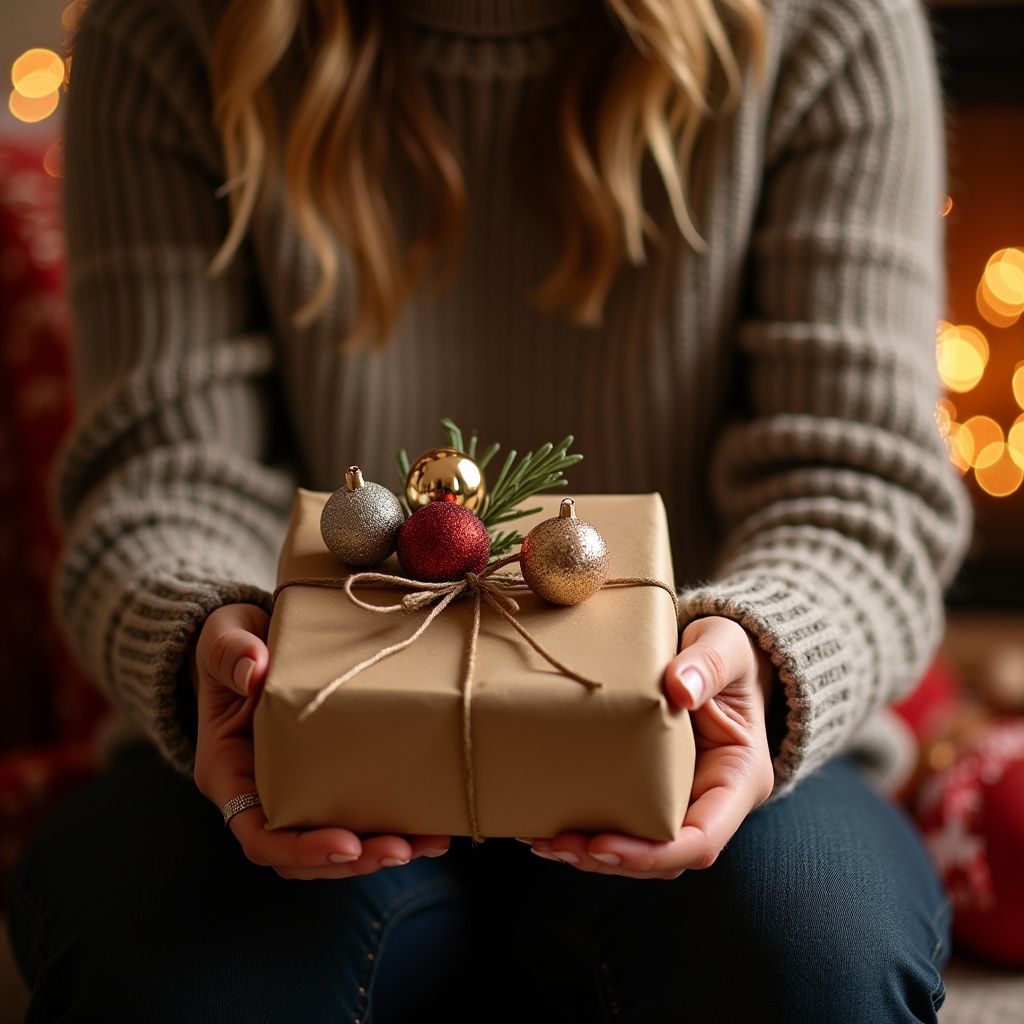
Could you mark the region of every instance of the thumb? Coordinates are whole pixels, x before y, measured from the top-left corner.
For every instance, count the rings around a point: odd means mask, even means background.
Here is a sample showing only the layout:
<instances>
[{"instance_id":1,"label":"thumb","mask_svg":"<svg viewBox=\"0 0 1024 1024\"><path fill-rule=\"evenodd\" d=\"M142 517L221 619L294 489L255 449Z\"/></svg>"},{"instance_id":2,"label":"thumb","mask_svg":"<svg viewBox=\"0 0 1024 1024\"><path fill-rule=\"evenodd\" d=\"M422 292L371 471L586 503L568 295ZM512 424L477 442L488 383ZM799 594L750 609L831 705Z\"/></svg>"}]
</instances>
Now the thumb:
<instances>
[{"instance_id":1,"label":"thumb","mask_svg":"<svg viewBox=\"0 0 1024 1024\"><path fill-rule=\"evenodd\" d=\"M667 695L677 707L693 711L715 696L729 684L738 680L757 666L751 637L741 625L733 620L717 616L709 616L690 623L683 633L679 651L666 668L663 679Z\"/></svg>"},{"instance_id":2,"label":"thumb","mask_svg":"<svg viewBox=\"0 0 1024 1024\"><path fill-rule=\"evenodd\" d=\"M259 606L248 604L229 604L216 609L207 619L201 631L196 650L196 661L199 674L243 696L248 696L255 692L265 676L270 657L264 642L269 625L269 616Z\"/></svg>"}]
</instances>

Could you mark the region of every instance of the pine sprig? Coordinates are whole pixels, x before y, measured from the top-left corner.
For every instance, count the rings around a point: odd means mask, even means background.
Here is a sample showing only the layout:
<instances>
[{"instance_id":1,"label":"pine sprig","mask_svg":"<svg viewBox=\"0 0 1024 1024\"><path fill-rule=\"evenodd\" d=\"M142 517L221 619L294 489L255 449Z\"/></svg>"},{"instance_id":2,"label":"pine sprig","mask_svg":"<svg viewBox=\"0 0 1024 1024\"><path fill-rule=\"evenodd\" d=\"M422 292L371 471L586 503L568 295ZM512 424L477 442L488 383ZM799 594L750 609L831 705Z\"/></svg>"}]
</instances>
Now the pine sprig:
<instances>
[{"instance_id":1,"label":"pine sprig","mask_svg":"<svg viewBox=\"0 0 1024 1024\"><path fill-rule=\"evenodd\" d=\"M538 512L539 508L521 509L522 502L539 492L568 485L563 472L583 459L581 454L568 454L574 436L569 435L556 445L546 443L534 452L528 452L517 462L517 452L510 449L494 482L490 485L477 514L492 535L491 558L501 557L522 543L523 537L516 531L495 531L494 526ZM478 438L474 430L466 445L464 433L452 420L442 419L448 446L467 453L483 471L500 449L500 443L491 443L477 456ZM398 467L402 480L402 493L411 464L404 448L398 454Z\"/></svg>"},{"instance_id":2,"label":"pine sprig","mask_svg":"<svg viewBox=\"0 0 1024 1024\"><path fill-rule=\"evenodd\" d=\"M581 454L567 454L573 438L570 434L556 446L548 442L536 451L523 456L519 463L515 465L516 451L510 451L495 484L488 490L479 513L480 517L488 527L528 514L537 510L522 510L517 507L534 494L568 484L563 474L565 470L581 460Z\"/></svg>"}]
</instances>

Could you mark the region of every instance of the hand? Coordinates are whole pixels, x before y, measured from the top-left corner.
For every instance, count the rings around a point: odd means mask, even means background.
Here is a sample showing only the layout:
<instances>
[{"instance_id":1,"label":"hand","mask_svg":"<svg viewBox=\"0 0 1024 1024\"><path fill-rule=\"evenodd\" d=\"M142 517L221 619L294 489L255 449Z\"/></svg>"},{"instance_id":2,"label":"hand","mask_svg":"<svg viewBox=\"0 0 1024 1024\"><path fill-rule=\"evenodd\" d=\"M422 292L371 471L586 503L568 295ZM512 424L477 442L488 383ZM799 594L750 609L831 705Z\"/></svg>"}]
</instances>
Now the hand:
<instances>
[{"instance_id":1,"label":"hand","mask_svg":"<svg viewBox=\"0 0 1024 1024\"><path fill-rule=\"evenodd\" d=\"M565 833L552 839L529 840L535 853L571 864L583 870L639 878L675 878L685 870L710 867L747 815L770 795L774 780L764 718L775 675L770 661L750 634L734 620L709 616L692 622L683 633L679 654L668 664L663 679L668 698L677 706L691 711L696 744L696 761L691 802L677 837L671 842L656 842L613 834L590 836L579 833Z\"/></svg>"},{"instance_id":2,"label":"hand","mask_svg":"<svg viewBox=\"0 0 1024 1024\"><path fill-rule=\"evenodd\" d=\"M192 670L198 705L198 725L195 779L199 790L219 807L236 795L255 791L252 727L253 713L267 673L269 655L265 642L270 617L256 605L233 604L216 609L206 620L197 642ZM396 866L420 856L436 856L448 851L449 836L413 837L377 836L364 840L344 828L268 830L261 808L257 806L236 814L228 824L251 862L272 867L280 876L292 878L346 877L370 873L383 867Z\"/></svg>"}]
</instances>

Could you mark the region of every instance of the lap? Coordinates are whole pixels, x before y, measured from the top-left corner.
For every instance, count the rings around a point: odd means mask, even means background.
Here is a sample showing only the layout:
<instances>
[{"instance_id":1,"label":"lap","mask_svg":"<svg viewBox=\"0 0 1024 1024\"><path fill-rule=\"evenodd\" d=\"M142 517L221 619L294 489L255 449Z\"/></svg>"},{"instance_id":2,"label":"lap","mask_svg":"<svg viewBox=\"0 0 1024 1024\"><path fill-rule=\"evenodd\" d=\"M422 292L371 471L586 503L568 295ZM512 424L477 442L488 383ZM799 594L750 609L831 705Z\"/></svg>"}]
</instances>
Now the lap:
<instances>
[{"instance_id":1,"label":"lap","mask_svg":"<svg viewBox=\"0 0 1024 1024\"><path fill-rule=\"evenodd\" d=\"M213 806L148 752L138 752L73 799L43 828L15 878L11 901L20 958L32 974L39 970L38 1020L48 1020L46 1000L92 997L125 1005L122 1016L107 1010L102 1020L178 1020L174 999L203 1004L192 1020L286 1021L367 1017L371 994L377 1024L415 1014L422 1002L461 993L471 1020L490 999L489 1021L528 1012L536 1019L634 1020L715 1020L748 1001L746 1020L840 1020L829 1005L875 973L885 1020L935 1019L928 997L941 986L933 957L943 935L943 895L909 824L843 763L833 764L750 816L713 867L666 883L592 875L536 857L513 840L455 841L451 855L340 882L289 881L248 862ZM107 991L97 990L97 963L105 964ZM853 1006L849 1020L870 1019ZM146 999L161 1001L139 1016Z\"/></svg>"},{"instance_id":2,"label":"lap","mask_svg":"<svg viewBox=\"0 0 1024 1024\"><path fill-rule=\"evenodd\" d=\"M418 915L429 921L439 938L410 966L407 993L415 999L417 978L429 967L437 976L423 978L425 993L444 978L445 961L433 953L457 945L464 932L465 903L456 877L443 858L418 860L401 870L384 871L343 882L286 880L248 861L217 809L188 781L163 764L148 747L124 755L103 777L74 795L40 829L13 878L9 894L14 948L35 992L32 1010L38 1020L168 1021L314 1022L364 1017L385 948L407 918Z\"/></svg>"},{"instance_id":3,"label":"lap","mask_svg":"<svg viewBox=\"0 0 1024 1024\"><path fill-rule=\"evenodd\" d=\"M872 791L849 763L838 760L807 779L789 795L770 802L749 816L712 867L665 882L587 876L548 861L547 878L532 891L525 916L533 933L536 969L542 971L557 949L574 964L578 983L588 977L594 1006L587 1019L718 1021L724 1018L755 1022L932 1020L944 994L939 971L947 955L948 901L912 826L899 809Z\"/></svg>"}]
</instances>

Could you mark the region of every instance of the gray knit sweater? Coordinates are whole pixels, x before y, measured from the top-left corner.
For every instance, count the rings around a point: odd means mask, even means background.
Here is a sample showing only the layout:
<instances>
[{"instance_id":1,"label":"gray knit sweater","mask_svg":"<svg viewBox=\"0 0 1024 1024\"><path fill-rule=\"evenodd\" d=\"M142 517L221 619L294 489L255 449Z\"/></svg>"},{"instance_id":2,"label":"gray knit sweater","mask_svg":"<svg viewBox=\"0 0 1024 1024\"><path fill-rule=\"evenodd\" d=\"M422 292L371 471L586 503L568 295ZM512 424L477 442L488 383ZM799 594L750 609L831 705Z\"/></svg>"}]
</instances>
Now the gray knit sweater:
<instances>
[{"instance_id":1,"label":"gray knit sweater","mask_svg":"<svg viewBox=\"0 0 1024 1024\"><path fill-rule=\"evenodd\" d=\"M316 266L286 214L279 183L227 274L211 281L206 269L227 228L222 161L210 114L208 52L219 3L206 0L92 0L77 35L66 137L67 224L80 412L57 485L68 541L56 588L60 616L83 663L125 715L185 771L191 763L193 724L177 690L183 656L209 612L226 601L266 602L295 484L333 491L353 462L371 479L395 486L394 453L440 444L442 415L520 452L571 433L585 460L570 471L571 493L660 491L669 512L683 622L708 613L734 617L755 634L777 668L785 706L774 757L779 791L853 742L872 713L912 686L932 655L942 624L942 589L963 556L969 510L935 427L935 327L942 310L941 109L927 28L915 0L771 0L765 75L732 115L713 118L700 139L691 178L692 206L708 251L698 255L676 233L660 188L644 197L667 237L642 266L619 273L599 328L582 328L536 310L525 296L544 276L556 252L552 234L521 201L511 157L512 124L524 93L556 60L579 0L403 0L423 75L461 150L470 195L470 222L459 274L440 295L415 295L387 347L341 355L336 344L354 313L349 269L322 319L306 330L291 320L316 280Z\"/></svg>"}]
</instances>

